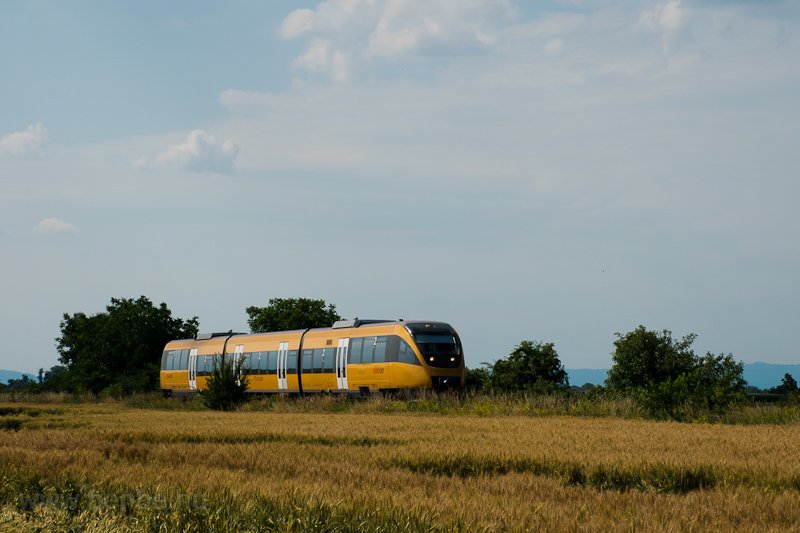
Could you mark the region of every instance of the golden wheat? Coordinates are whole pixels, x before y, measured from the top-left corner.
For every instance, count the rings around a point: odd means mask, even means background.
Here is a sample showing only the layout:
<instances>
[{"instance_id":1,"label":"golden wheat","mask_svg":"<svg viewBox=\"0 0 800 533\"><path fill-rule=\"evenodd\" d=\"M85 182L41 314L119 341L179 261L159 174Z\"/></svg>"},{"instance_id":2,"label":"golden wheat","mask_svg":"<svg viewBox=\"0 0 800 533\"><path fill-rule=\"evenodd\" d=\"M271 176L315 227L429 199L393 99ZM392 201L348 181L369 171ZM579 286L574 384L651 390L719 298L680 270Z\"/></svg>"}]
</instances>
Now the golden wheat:
<instances>
[{"instance_id":1,"label":"golden wheat","mask_svg":"<svg viewBox=\"0 0 800 533\"><path fill-rule=\"evenodd\" d=\"M390 413L310 413L299 403L295 412L239 412L227 413L130 409L118 403L59 405L14 404L6 417L20 420L19 430L0 431L0 461L4 474L32 472L57 485L71 479L88 486L108 484L139 492L180 491L214 500L229 495L245 509L259 498L293 498L301 502L318 502L346 512L411 513L443 528L603 530L607 529L748 530L791 530L800 527L800 442L797 425L710 425L607 418L504 416L488 417ZM67 517L61 508L40 506L26 514L7 502L0 517L0 527L7 529L30 519L42 524L75 524L98 529L113 523L116 529L142 529L110 512Z\"/></svg>"}]
</instances>

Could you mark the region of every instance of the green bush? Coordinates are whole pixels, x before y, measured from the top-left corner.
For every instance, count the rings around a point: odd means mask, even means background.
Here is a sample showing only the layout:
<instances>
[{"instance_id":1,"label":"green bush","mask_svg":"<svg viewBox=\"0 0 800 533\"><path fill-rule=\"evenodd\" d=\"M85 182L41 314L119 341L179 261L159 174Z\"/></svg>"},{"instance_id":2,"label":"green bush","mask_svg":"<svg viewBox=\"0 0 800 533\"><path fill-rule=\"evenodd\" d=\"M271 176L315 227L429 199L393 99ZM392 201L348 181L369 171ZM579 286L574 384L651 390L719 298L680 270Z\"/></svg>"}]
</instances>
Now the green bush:
<instances>
[{"instance_id":1,"label":"green bush","mask_svg":"<svg viewBox=\"0 0 800 533\"><path fill-rule=\"evenodd\" d=\"M697 358L691 371L683 373L674 379L669 379L639 389L638 399L650 414L659 417L667 417L677 420L689 420L701 418L703 414L720 415L733 404L745 401L745 382L742 377L743 365L734 361L731 355L714 355L709 353L703 357Z\"/></svg>"},{"instance_id":2,"label":"green bush","mask_svg":"<svg viewBox=\"0 0 800 533\"><path fill-rule=\"evenodd\" d=\"M245 374L242 369L243 359L234 360L232 356L223 354L214 358L214 366L212 374L207 380L206 389L200 392L204 404L208 407L215 410L229 411L234 409L246 400L247 383Z\"/></svg>"},{"instance_id":3,"label":"green bush","mask_svg":"<svg viewBox=\"0 0 800 533\"><path fill-rule=\"evenodd\" d=\"M558 356L553 343L526 341L521 342L511 353L507 359L500 359L495 362L490 373L489 380L492 389L501 392L529 392L541 394L549 393L569 387L568 376Z\"/></svg>"},{"instance_id":4,"label":"green bush","mask_svg":"<svg viewBox=\"0 0 800 533\"><path fill-rule=\"evenodd\" d=\"M484 367L471 369L472 368L466 368L465 373L465 388L471 392L485 392L489 387L491 376L489 369L485 366Z\"/></svg>"}]
</instances>

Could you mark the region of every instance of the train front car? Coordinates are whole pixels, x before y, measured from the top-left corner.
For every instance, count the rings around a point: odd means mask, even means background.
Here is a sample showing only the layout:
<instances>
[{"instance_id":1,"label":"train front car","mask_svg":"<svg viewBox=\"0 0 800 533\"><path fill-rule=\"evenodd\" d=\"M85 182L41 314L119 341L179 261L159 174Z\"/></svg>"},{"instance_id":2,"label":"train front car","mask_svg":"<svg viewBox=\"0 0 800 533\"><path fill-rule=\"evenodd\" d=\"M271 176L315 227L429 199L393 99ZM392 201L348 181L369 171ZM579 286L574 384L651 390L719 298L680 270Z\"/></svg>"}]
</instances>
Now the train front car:
<instances>
[{"instance_id":1,"label":"train front car","mask_svg":"<svg viewBox=\"0 0 800 533\"><path fill-rule=\"evenodd\" d=\"M463 348L458 334L449 324L440 322L408 322L404 324L422 356L423 362L431 379L432 387L438 391L464 388L465 370Z\"/></svg>"}]
</instances>

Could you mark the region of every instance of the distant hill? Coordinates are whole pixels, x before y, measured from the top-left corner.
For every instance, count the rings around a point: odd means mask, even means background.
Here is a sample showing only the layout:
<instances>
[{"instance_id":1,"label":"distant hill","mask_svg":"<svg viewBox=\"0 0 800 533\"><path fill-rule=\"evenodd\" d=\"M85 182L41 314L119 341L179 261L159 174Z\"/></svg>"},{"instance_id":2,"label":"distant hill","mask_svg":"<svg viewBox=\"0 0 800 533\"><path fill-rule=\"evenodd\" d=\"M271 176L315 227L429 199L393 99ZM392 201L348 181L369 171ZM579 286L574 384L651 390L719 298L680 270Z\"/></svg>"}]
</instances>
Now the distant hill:
<instances>
[{"instance_id":1,"label":"distant hill","mask_svg":"<svg viewBox=\"0 0 800 533\"><path fill-rule=\"evenodd\" d=\"M748 384L763 389L771 388L780 385L783 377L786 373L791 374L796 380L800 380L800 364L777 364L761 363L744 364L744 377Z\"/></svg>"},{"instance_id":2,"label":"distant hill","mask_svg":"<svg viewBox=\"0 0 800 533\"><path fill-rule=\"evenodd\" d=\"M607 377L608 369L566 369L569 379L569 383L570 385L579 387L585 384L602 385Z\"/></svg>"},{"instance_id":3,"label":"distant hill","mask_svg":"<svg viewBox=\"0 0 800 533\"><path fill-rule=\"evenodd\" d=\"M0 369L0 383L7 384L9 380L16 379L21 379L25 373L15 371L5 370ZM29 378L34 378L34 376L30 374L27 374Z\"/></svg>"},{"instance_id":4,"label":"distant hill","mask_svg":"<svg viewBox=\"0 0 800 533\"><path fill-rule=\"evenodd\" d=\"M779 364L757 363L744 364L743 376L748 384L763 389L768 389L780 385L783 377L786 373L791 374L796 380L800 381L800 364ZM603 384L607 376L608 369L567 369L570 385L579 387L587 383L598 385Z\"/></svg>"}]
</instances>

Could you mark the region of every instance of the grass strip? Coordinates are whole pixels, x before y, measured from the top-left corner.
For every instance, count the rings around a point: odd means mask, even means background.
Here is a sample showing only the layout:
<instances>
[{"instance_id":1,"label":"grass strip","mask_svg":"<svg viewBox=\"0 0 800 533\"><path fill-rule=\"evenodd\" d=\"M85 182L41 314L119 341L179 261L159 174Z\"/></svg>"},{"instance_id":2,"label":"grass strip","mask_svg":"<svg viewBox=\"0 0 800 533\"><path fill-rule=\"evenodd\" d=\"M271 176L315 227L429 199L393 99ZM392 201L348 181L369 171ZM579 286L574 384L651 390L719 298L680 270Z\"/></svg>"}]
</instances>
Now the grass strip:
<instances>
[{"instance_id":1,"label":"grass strip","mask_svg":"<svg viewBox=\"0 0 800 533\"><path fill-rule=\"evenodd\" d=\"M5 527L18 527L25 530L96 531L181 531L196 532L219 531L305 531L345 532L356 531L399 531L428 532L473 530L477 528L457 518L444 523L436 513L415 509L377 508L340 502L333 504L314 498L305 498L296 493L273 497L235 494L220 490L201 493L190 493L176 489L142 489L121 484L93 483L86 480L67 479L49 479L35 472L7 470L0 475L0 522Z\"/></svg>"},{"instance_id":2,"label":"grass strip","mask_svg":"<svg viewBox=\"0 0 800 533\"><path fill-rule=\"evenodd\" d=\"M546 458L532 459L526 458L518 459L462 455L441 457L399 458L392 461L387 465L423 474L453 477L468 477L525 473L558 479L568 485L594 488L600 490L615 490L619 491L642 490L682 494L696 490L709 489L717 485L718 477L713 469L707 466L688 467L663 464L645 465L638 467L627 467L615 465L584 465L580 463Z\"/></svg>"},{"instance_id":3,"label":"grass strip","mask_svg":"<svg viewBox=\"0 0 800 533\"><path fill-rule=\"evenodd\" d=\"M151 444L199 444L203 443L218 444L288 443L293 444L306 444L335 447L344 446L370 447L375 446L404 444L403 440L398 439L362 436L358 437L315 435L297 435L282 433L249 433L195 434L186 434L182 433L170 434L144 433L119 433L108 436L110 440L116 440L129 444L137 442Z\"/></svg>"}]
</instances>

